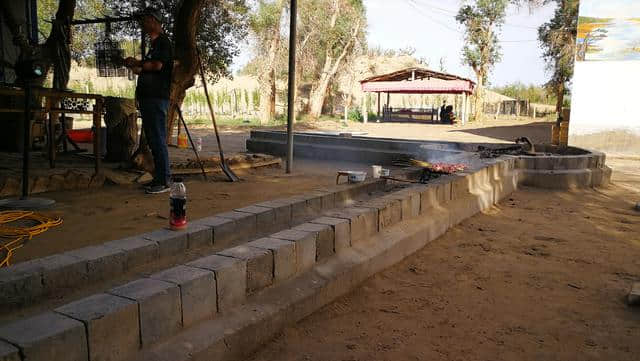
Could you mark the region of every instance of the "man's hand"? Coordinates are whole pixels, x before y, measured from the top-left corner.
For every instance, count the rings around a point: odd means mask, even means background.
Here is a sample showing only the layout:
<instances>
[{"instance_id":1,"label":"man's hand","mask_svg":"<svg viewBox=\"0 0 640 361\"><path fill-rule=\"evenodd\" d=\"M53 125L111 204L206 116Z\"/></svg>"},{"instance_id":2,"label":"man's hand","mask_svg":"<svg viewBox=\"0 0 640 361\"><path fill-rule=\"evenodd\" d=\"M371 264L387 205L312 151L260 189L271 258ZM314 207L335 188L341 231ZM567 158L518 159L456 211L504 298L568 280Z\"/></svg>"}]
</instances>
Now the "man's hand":
<instances>
[{"instance_id":1,"label":"man's hand","mask_svg":"<svg viewBox=\"0 0 640 361\"><path fill-rule=\"evenodd\" d=\"M125 59L124 58L124 62L125 66L129 68L140 67L140 61L132 57L129 57Z\"/></svg>"}]
</instances>

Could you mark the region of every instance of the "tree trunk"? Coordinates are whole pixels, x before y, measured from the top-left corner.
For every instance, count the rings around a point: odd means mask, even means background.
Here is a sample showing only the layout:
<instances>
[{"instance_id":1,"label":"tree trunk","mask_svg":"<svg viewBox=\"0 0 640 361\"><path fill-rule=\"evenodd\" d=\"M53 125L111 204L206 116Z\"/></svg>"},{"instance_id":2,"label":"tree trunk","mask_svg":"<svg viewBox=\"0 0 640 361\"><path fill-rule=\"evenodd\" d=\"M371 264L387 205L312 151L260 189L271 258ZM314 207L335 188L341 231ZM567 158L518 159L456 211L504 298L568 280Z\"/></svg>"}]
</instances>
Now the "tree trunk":
<instances>
[{"instance_id":1,"label":"tree trunk","mask_svg":"<svg viewBox=\"0 0 640 361\"><path fill-rule=\"evenodd\" d=\"M325 61L321 75L317 83L317 86L312 89L310 96L310 117L315 120L321 116L323 107L327 94L328 89L344 59L355 42L359 33L362 19L358 18L352 30L351 36L338 57L334 59L331 53L333 47L328 45L325 54ZM334 10L331 20L331 29L335 28L340 11L339 3L335 1Z\"/></svg>"},{"instance_id":2,"label":"tree trunk","mask_svg":"<svg viewBox=\"0 0 640 361\"><path fill-rule=\"evenodd\" d=\"M276 83L276 72L275 70L277 53L280 46L281 36L280 34L281 16L278 16L276 21L272 30L273 37L270 41L268 51L266 57L265 71L260 78L260 85L262 96L264 100L261 103L261 110L260 123L265 124L275 119L276 113L276 98L277 94ZM278 14L281 15L284 9L284 0L277 0L277 4Z\"/></svg>"},{"instance_id":3,"label":"tree trunk","mask_svg":"<svg viewBox=\"0 0 640 361\"><path fill-rule=\"evenodd\" d=\"M557 100L556 107L556 111L558 115L557 119L559 120L562 116L563 114L564 96L565 88L564 83L561 83L557 85L556 92Z\"/></svg>"},{"instance_id":4,"label":"tree trunk","mask_svg":"<svg viewBox=\"0 0 640 361\"><path fill-rule=\"evenodd\" d=\"M174 40L175 52L174 56L176 60L173 71L170 95L170 102L167 119L167 142L170 143L177 118L177 109L182 106L187 90L195 84L195 76L198 70L198 60L196 40L196 34L199 27L202 8L206 0L184 0L177 14L174 29Z\"/></svg>"},{"instance_id":5,"label":"tree trunk","mask_svg":"<svg viewBox=\"0 0 640 361\"><path fill-rule=\"evenodd\" d=\"M476 71L477 83L475 94L474 109L474 118L476 121L480 121L482 111L482 107L484 100L484 76L481 71Z\"/></svg>"}]
</instances>

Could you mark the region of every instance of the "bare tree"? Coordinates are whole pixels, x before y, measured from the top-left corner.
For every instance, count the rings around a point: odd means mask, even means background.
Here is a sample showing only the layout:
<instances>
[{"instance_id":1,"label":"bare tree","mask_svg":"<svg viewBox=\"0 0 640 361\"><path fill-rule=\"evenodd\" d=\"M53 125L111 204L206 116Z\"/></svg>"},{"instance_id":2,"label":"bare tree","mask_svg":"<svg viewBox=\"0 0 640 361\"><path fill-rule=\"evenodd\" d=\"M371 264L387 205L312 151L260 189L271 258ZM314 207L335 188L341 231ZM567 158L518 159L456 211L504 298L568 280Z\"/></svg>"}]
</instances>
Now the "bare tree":
<instances>
[{"instance_id":1,"label":"bare tree","mask_svg":"<svg viewBox=\"0 0 640 361\"><path fill-rule=\"evenodd\" d=\"M364 8L361 2L348 1L342 0L333 0L331 6L331 16L326 31L334 36L329 36L324 47L324 58L319 77L315 83L310 96L310 115L313 119L317 119L321 116L322 111L329 87L335 76L346 58L354 48L358 37L362 36L363 30L366 24L366 20L364 14Z\"/></svg>"}]
</instances>

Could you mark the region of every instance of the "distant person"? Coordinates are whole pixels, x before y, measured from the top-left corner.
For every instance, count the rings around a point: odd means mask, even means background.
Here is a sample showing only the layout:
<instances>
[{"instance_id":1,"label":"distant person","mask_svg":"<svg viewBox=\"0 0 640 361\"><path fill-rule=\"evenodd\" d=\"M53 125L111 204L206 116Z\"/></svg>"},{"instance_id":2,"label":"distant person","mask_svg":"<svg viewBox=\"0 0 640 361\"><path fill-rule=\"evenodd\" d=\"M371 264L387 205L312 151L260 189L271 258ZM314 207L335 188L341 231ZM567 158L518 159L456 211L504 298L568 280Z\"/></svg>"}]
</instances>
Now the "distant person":
<instances>
[{"instance_id":1,"label":"distant person","mask_svg":"<svg viewBox=\"0 0 640 361\"><path fill-rule=\"evenodd\" d=\"M446 123L449 124L454 124L456 119L455 113L454 113L452 104L446 107L446 117L445 115Z\"/></svg>"},{"instance_id":2,"label":"distant person","mask_svg":"<svg viewBox=\"0 0 640 361\"><path fill-rule=\"evenodd\" d=\"M155 9L147 7L142 14L141 25L144 31L151 38L151 45L147 54L140 60L130 57L125 60L125 65L135 73L139 75L136 90L136 98L142 118L142 125L154 159L154 175L153 180L145 189L146 193L153 194L168 192L170 184L170 172L169 157L166 139L167 131L166 126L173 65L173 48L168 36L163 31L161 14Z\"/></svg>"},{"instance_id":3,"label":"distant person","mask_svg":"<svg viewBox=\"0 0 640 361\"><path fill-rule=\"evenodd\" d=\"M444 100L443 103L442 107L441 105L439 116L440 114L440 121L443 122L445 121L446 107L446 100Z\"/></svg>"}]
</instances>

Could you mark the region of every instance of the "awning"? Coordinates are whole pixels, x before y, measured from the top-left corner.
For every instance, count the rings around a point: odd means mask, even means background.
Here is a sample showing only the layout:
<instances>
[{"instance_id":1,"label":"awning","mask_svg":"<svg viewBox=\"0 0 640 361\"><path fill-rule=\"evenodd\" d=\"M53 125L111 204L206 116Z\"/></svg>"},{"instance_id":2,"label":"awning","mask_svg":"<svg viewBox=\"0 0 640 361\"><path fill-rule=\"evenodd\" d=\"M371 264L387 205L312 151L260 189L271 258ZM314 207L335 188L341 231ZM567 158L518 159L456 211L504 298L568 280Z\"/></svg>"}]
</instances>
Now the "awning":
<instances>
[{"instance_id":1,"label":"awning","mask_svg":"<svg viewBox=\"0 0 640 361\"><path fill-rule=\"evenodd\" d=\"M469 94L473 92L475 84L469 80L450 80L431 78L429 79L397 81L380 81L364 82L361 84L363 92L379 92L392 93L415 94L458 94L465 93Z\"/></svg>"}]
</instances>

